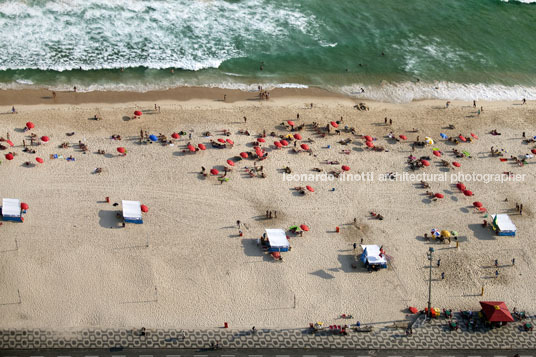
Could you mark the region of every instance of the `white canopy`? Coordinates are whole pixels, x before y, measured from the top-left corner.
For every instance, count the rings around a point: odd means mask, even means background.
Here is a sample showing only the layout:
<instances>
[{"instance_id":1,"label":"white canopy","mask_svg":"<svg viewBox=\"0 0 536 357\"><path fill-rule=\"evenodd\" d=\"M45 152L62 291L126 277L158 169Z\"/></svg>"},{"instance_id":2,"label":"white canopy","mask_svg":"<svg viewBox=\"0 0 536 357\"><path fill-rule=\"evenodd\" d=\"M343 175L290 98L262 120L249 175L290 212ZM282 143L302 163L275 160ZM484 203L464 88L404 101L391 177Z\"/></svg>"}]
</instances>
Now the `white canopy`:
<instances>
[{"instance_id":1,"label":"white canopy","mask_svg":"<svg viewBox=\"0 0 536 357\"><path fill-rule=\"evenodd\" d=\"M284 230L280 229L266 229L265 231L271 247L274 248L284 248L288 249L290 245L286 237L286 234Z\"/></svg>"},{"instance_id":2,"label":"white canopy","mask_svg":"<svg viewBox=\"0 0 536 357\"><path fill-rule=\"evenodd\" d=\"M377 245L361 245L362 249L366 252L366 260L367 260L369 264L386 264L387 262L385 258L385 256L380 257L380 247Z\"/></svg>"},{"instance_id":3,"label":"white canopy","mask_svg":"<svg viewBox=\"0 0 536 357\"><path fill-rule=\"evenodd\" d=\"M141 220L142 218L141 205L140 201L131 201L123 200L122 202L123 214L124 219L129 220Z\"/></svg>"},{"instance_id":4,"label":"white canopy","mask_svg":"<svg viewBox=\"0 0 536 357\"><path fill-rule=\"evenodd\" d=\"M493 219L496 224L496 225L500 231L510 231L514 232L516 231L516 227L507 214L497 214L491 217L493 218Z\"/></svg>"},{"instance_id":5,"label":"white canopy","mask_svg":"<svg viewBox=\"0 0 536 357\"><path fill-rule=\"evenodd\" d=\"M20 200L17 199L3 198L2 205L2 215L8 217L20 217L21 215L21 204Z\"/></svg>"}]
</instances>

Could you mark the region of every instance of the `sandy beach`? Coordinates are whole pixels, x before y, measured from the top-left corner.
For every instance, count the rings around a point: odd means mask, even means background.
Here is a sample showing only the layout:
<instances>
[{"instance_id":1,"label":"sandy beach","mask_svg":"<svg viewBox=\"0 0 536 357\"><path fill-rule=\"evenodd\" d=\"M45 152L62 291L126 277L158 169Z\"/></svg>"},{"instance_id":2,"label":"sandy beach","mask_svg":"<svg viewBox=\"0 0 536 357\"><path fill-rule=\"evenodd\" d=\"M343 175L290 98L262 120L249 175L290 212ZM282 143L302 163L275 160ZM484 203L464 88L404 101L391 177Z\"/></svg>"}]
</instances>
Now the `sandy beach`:
<instances>
[{"instance_id":1,"label":"sandy beach","mask_svg":"<svg viewBox=\"0 0 536 357\"><path fill-rule=\"evenodd\" d=\"M369 112L352 108L358 101L318 90L274 89L270 101L258 101L254 93L213 89L181 89L172 93L58 93L54 100L48 91L3 91L0 96L0 137L9 135L15 146L1 151L1 173L0 198L18 198L30 206L24 223L3 222L0 228L0 328L36 328L73 329L85 327L213 328L229 323L230 328L302 328L315 321L341 324L340 314L350 314L363 323L385 323L406 318L408 306L425 307L428 297L427 250L434 247L433 305L440 308L479 309L478 300L504 300L510 308L535 311L536 284L533 240L535 158L523 166L491 156L489 148L504 149L504 158L528 155L536 143L523 143L522 132L529 138L535 135L536 103L484 102L480 116L470 102L452 102L447 110L443 101L425 101L402 104L366 102ZM429 182L431 192L444 194L444 199L431 200L417 182L380 181L380 174L410 172L407 160L409 155L430 156L431 165L414 173L457 174L500 174L507 172L526 176L518 182L464 182L475 194L467 198L450 182ZM275 261L256 244L266 228L288 228L303 223L311 228L300 237L290 234L291 252L282 253L284 261ZM281 168L289 166L294 174L314 174L313 167L323 171L340 170L342 164L351 167L349 174L374 173L374 179L367 182L320 181L314 182L285 181ZM383 245L390 260L388 268L369 274L360 264L355 269L353 242ZM517 228L517 237L499 237L481 225L486 218L472 206L474 201L481 201L490 213L509 213ZM289 120L306 125L300 133L313 152L292 153L293 144L277 151L271 132L284 136L291 132L280 124ZM261 161L266 178L250 177L243 169L255 166L252 159L237 161L240 152L255 152L252 144L265 129L267 159ZM115 214L121 210L121 200L138 200L149 207L142 225L121 225ZM425 241L423 235L434 228L459 231L459 245ZM154 135L188 132L170 145L139 143L140 129ZM222 171L228 158L237 162L223 185L216 177L200 175L201 167ZM49 136L50 141L34 147L36 154L24 153L22 143L32 133ZM341 134L317 135L311 125L315 121L322 128L342 117ZM440 132L452 136L475 134L479 139L457 145L440 139ZM210 140L231 138L236 145L223 149L211 148ZM376 145L387 149L381 153L367 149L362 135L374 136ZM436 144L411 150L417 136L434 138ZM184 154L187 143L207 145L207 150ZM300 196L293 187L313 185L315 192ZM460 162L461 168L441 167L441 159ZM452 149L469 151L472 158L455 158ZM390 132L408 137L397 142L386 137ZM265 219L266 210L277 211L277 218ZM144 113L140 119L130 120L135 109ZM36 125L30 132L22 131L29 120ZM85 154L78 148L79 140L90 148ZM116 147L125 147L128 155L119 157ZM239 237L237 219L247 225ZM432 147L441 149L442 158L432 155ZM11 162L3 157L10 151L17 154ZM370 216L370 211L383 214L383 221ZM358 135L344 132L344 126L353 127ZM523 203L522 216L515 209L516 203ZM384 117L392 119L393 125L384 125ZM43 164L36 163L35 156L45 159ZM222 129L230 130L231 136L223 136ZM112 140L111 135L121 135L122 140ZM238 130L248 130L251 135L240 134ZM501 135L488 134L495 128ZM58 146L68 141L68 149ZM337 142L350 139L346 146ZM10 113L14 104L18 114Z\"/></svg>"}]
</instances>

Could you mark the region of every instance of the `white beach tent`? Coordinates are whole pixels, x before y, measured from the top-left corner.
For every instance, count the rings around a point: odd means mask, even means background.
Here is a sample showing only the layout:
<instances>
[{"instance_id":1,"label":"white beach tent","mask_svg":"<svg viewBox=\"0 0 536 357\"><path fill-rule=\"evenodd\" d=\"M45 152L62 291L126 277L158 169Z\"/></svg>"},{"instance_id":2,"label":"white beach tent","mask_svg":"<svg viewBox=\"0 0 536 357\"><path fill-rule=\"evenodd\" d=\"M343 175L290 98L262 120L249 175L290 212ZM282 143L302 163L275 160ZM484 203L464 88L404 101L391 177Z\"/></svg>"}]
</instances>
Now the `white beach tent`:
<instances>
[{"instance_id":1,"label":"white beach tent","mask_svg":"<svg viewBox=\"0 0 536 357\"><path fill-rule=\"evenodd\" d=\"M21 221L22 221L21 212L21 204L20 200L17 199L3 198L2 203L2 215L4 220Z\"/></svg>"},{"instance_id":2,"label":"white beach tent","mask_svg":"<svg viewBox=\"0 0 536 357\"><path fill-rule=\"evenodd\" d=\"M384 256L386 255L380 256L380 247L377 245L361 245L363 252L361 257L363 264L374 265L379 265L386 268L387 261Z\"/></svg>"},{"instance_id":3,"label":"white beach tent","mask_svg":"<svg viewBox=\"0 0 536 357\"><path fill-rule=\"evenodd\" d=\"M285 252L289 250L290 245L288 239L286 238L286 234L284 230L280 229L266 229L265 231L270 245L269 252Z\"/></svg>"},{"instance_id":4,"label":"white beach tent","mask_svg":"<svg viewBox=\"0 0 536 357\"><path fill-rule=\"evenodd\" d=\"M141 205L140 201L132 201L122 200L123 218L126 223L132 223L141 224L143 223L142 216Z\"/></svg>"},{"instance_id":5,"label":"white beach tent","mask_svg":"<svg viewBox=\"0 0 536 357\"><path fill-rule=\"evenodd\" d=\"M507 214L498 214L492 215L492 219L493 219L492 223L493 227L496 231L499 236L515 236L516 232L516 227Z\"/></svg>"}]
</instances>

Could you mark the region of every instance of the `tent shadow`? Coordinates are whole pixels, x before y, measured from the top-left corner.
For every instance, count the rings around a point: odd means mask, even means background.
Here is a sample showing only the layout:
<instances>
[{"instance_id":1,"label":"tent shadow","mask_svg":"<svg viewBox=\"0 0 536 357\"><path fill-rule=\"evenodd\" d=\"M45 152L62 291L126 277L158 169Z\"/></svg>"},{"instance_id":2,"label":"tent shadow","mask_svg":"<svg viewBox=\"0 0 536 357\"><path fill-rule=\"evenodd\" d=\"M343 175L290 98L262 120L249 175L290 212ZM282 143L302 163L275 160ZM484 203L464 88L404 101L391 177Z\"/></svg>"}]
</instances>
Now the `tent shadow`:
<instances>
[{"instance_id":1,"label":"tent shadow","mask_svg":"<svg viewBox=\"0 0 536 357\"><path fill-rule=\"evenodd\" d=\"M242 247L246 256L253 257L259 257L264 256L266 255L260 245L257 245L257 240L255 239L241 239L241 241Z\"/></svg>"},{"instance_id":2,"label":"tent shadow","mask_svg":"<svg viewBox=\"0 0 536 357\"><path fill-rule=\"evenodd\" d=\"M488 228L484 228L481 224L469 224L468 227L473 233L473 234L477 239L482 240L496 240L495 236L492 233ZM461 238L460 236L459 239Z\"/></svg>"},{"instance_id":3,"label":"tent shadow","mask_svg":"<svg viewBox=\"0 0 536 357\"><path fill-rule=\"evenodd\" d=\"M367 269L365 269L363 265L360 261L356 261L355 256L352 254L339 254L337 257L338 261L340 265L339 269L346 273L368 273ZM352 267L353 264L356 268Z\"/></svg>"},{"instance_id":4,"label":"tent shadow","mask_svg":"<svg viewBox=\"0 0 536 357\"><path fill-rule=\"evenodd\" d=\"M99 214L99 223L101 227L106 228L122 228L122 219L118 218L117 215L121 216L121 212L117 210L100 210L98 216Z\"/></svg>"}]
</instances>

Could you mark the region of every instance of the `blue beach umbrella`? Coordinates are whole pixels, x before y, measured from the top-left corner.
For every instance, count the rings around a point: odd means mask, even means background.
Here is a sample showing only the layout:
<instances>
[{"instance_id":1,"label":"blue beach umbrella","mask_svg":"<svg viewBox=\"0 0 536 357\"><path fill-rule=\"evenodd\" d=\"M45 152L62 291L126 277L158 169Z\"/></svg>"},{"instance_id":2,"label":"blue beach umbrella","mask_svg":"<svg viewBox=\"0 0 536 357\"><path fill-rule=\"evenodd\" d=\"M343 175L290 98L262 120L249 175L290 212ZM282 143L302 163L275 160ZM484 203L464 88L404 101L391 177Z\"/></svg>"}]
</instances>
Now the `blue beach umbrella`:
<instances>
[{"instance_id":1,"label":"blue beach umbrella","mask_svg":"<svg viewBox=\"0 0 536 357\"><path fill-rule=\"evenodd\" d=\"M149 139L154 142L156 142L158 139L156 135L153 134L149 136Z\"/></svg>"},{"instance_id":2,"label":"blue beach umbrella","mask_svg":"<svg viewBox=\"0 0 536 357\"><path fill-rule=\"evenodd\" d=\"M446 134L442 133L440 134L441 138L446 139L448 139L448 136Z\"/></svg>"}]
</instances>

